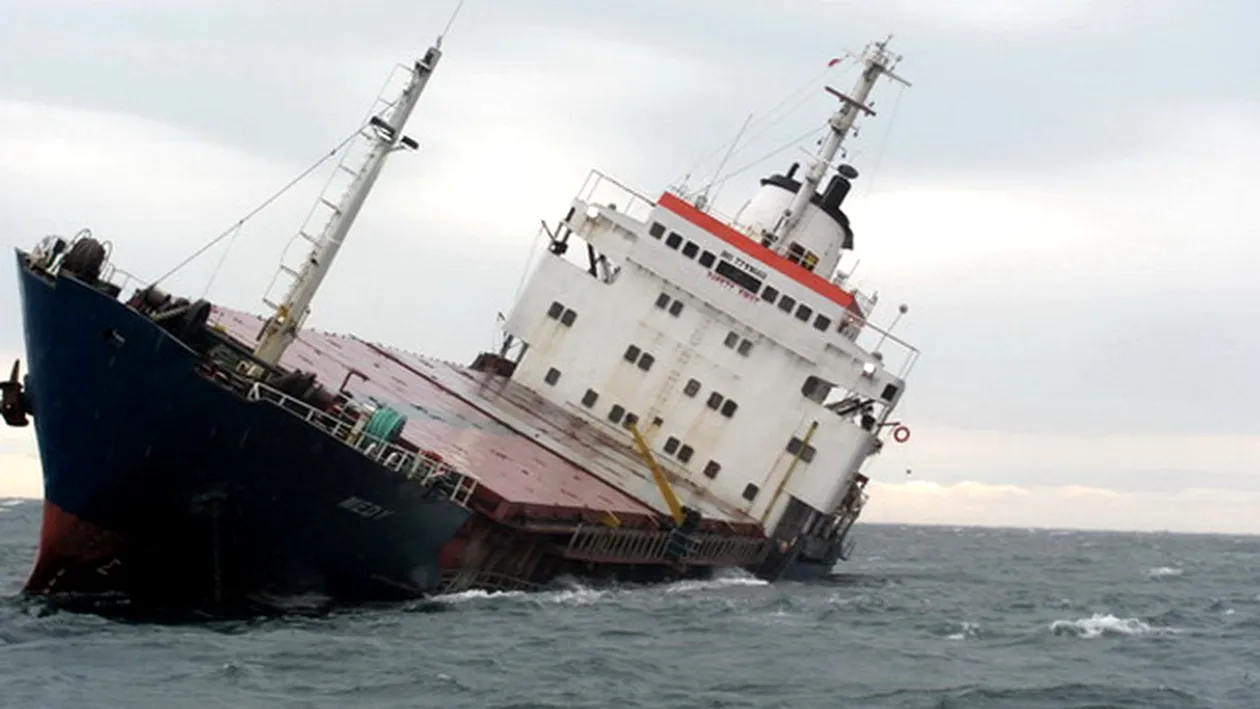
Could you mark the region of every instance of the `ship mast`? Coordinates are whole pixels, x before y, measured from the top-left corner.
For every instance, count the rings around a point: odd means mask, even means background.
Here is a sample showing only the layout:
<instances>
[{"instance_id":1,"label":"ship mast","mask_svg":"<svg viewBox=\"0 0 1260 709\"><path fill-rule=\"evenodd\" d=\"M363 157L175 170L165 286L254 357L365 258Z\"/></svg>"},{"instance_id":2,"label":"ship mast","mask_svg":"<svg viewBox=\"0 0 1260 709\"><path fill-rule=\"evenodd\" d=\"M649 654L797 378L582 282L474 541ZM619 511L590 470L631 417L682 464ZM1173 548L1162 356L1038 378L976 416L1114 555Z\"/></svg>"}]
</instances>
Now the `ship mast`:
<instances>
[{"instance_id":1,"label":"ship mast","mask_svg":"<svg viewBox=\"0 0 1260 709\"><path fill-rule=\"evenodd\" d=\"M778 221L771 240L774 250L782 254L793 241L792 237L809 203L844 141L857 119L859 112L874 116L874 112L866 102L879 77L886 76L909 87L909 83L891 71L902 58L886 51L890 36L882 41L869 45L861 58L863 70L849 96L827 86L827 91L842 101L842 107L829 118L828 125L831 131L817 158L812 162L792 202Z\"/></svg>"},{"instance_id":2,"label":"ship mast","mask_svg":"<svg viewBox=\"0 0 1260 709\"><path fill-rule=\"evenodd\" d=\"M407 85L385 116L373 116L364 132L371 144L363 164L354 177L343 197L333 208L333 212L283 301L275 307L275 313L265 323L254 354L260 360L274 366L295 338L309 312L309 307L320 285L329 271L335 257L390 154L400 148L415 149L415 141L403 135L403 129L441 56L441 35L420 61L414 62Z\"/></svg>"}]
</instances>

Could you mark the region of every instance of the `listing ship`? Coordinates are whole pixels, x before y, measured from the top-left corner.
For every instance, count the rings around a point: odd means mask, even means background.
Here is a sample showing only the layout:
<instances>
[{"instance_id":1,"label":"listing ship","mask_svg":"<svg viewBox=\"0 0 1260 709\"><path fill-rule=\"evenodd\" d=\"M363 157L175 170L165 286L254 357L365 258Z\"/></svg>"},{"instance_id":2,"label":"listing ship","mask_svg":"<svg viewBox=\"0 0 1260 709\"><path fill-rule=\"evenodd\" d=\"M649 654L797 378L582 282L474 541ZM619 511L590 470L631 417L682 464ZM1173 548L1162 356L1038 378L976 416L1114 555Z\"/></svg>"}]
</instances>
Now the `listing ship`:
<instances>
[{"instance_id":1,"label":"listing ship","mask_svg":"<svg viewBox=\"0 0 1260 709\"><path fill-rule=\"evenodd\" d=\"M25 591L38 595L119 593L131 599L222 603L265 595L317 592L339 599L396 599L469 589L534 589L566 576L595 581L652 583L738 567L768 580L824 575L851 549L850 532L867 499L863 466L890 438L902 443L910 431L891 418L919 351L868 320L877 299L850 288L839 260L854 244L843 203L858 172L834 161L880 78L899 79L885 39L857 56L861 75L848 95L827 87L840 103L816 158L764 178L736 221L718 216L704 198L669 189L652 200L595 171L548 235L546 248L502 324L501 346L463 366L356 337L304 328L312 301L389 155L417 146L403 128L442 56L441 38L404 72L405 86L395 99L382 98L358 134L363 158L344 157L336 172L350 182L339 199L322 198L323 228L298 231L312 245L298 266L280 266L286 294L265 317L167 293L116 268L109 245L85 230L68 239L53 235L17 255L28 371L3 383L3 416L10 426L34 425L44 472L44 513L37 557Z\"/></svg>"}]
</instances>

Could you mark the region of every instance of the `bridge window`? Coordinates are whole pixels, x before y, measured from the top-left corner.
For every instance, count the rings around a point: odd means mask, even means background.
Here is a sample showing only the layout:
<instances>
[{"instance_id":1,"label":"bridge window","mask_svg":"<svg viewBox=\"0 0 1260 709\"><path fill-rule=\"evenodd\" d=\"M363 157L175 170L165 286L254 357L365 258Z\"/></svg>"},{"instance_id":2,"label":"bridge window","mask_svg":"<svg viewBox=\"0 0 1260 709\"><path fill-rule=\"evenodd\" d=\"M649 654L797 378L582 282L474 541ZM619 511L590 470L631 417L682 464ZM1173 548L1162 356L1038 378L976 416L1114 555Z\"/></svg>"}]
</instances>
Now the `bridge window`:
<instances>
[{"instance_id":1,"label":"bridge window","mask_svg":"<svg viewBox=\"0 0 1260 709\"><path fill-rule=\"evenodd\" d=\"M664 235L665 227L661 224L657 222L653 222L649 229L649 233L653 238L660 239Z\"/></svg>"},{"instance_id":2,"label":"bridge window","mask_svg":"<svg viewBox=\"0 0 1260 709\"><path fill-rule=\"evenodd\" d=\"M608 417L609 420L615 423L620 423L625 415L625 410L620 404L614 404L611 408Z\"/></svg>"},{"instance_id":3,"label":"bridge window","mask_svg":"<svg viewBox=\"0 0 1260 709\"><path fill-rule=\"evenodd\" d=\"M715 255L711 252L706 250L701 255L698 261L701 266L707 268L711 267L715 260Z\"/></svg>"},{"instance_id":4,"label":"bridge window","mask_svg":"<svg viewBox=\"0 0 1260 709\"><path fill-rule=\"evenodd\" d=\"M831 319L820 313L817 316L814 322L814 328L821 331L825 331L831 326Z\"/></svg>"},{"instance_id":5,"label":"bridge window","mask_svg":"<svg viewBox=\"0 0 1260 709\"><path fill-rule=\"evenodd\" d=\"M654 356L646 352L642 354L637 363L639 368L644 371L649 371L654 362Z\"/></svg>"},{"instance_id":6,"label":"bridge window","mask_svg":"<svg viewBox=\"0 0 1260 709\"><path fill-rule=\"evenodd\" d=\"M700 248L692 241L687 241L682 250L683 255L688 258L695 258Z\"/></svg>"},{"instance_id":7,"label":"bridge window","mask_svg":"<svg viewBox=\"0 0 1260 709\"><path fill-rule=\"evenodd\" d=\"M677 250L682 241L682 237L677 233L671 231L665 242L667 247Z\"/></svg>"},{"instance_id":8,"label":"bridge window","mask_svg":"<svg viewBox=\"0 0 1260 709\"><path fill-rule=\"evenodd\" d=\"M737 352L741 355L747 357L749 354L753 343L749 340L745 339L740 342Z\"/></svg>"},{"instance_id":9,"label":"bridge window","mask_svg":"<svg viewBox=\"0 0 1260 709\"><path fill-rule=\"evenodd\" d=\"M786 448L788 453L795 456L799 452L800 460L806 463L811 463L817 450L811 445L805 443L798 437L793 437L789 442Z\"/></svg>"},{"instance_id":10,"label":"bridge window","mask_svg":"<svg viewBox=\"0 0 1260 709\"><path fill-rule=\"evenodd\" d=\"M547 312L547 316L558 321L565 309L563 305L557 301L551 304Z\"/></svg>"},{"instance_id":11,"label":"bridge window","mask_svg":"<svg viewBox=\"0 0 1260 709\"><path fill-rule=\"evenodd\" d=\"M787 260L800 265L812 272L818 261L818 256L812 252L802 247L797 243L793 243L788 247Z\"/></svg>"},{"instance_id":12,"label":"bridge window","mask_svg":"<svg viewBox=\"0 0 1260 709\"><path fill-rule=\"evenodd\" d=\"M802 386L801 392L803 396L820 404L824 402L831 391L834 385L814 375L809 375L805 380Z\"/></svg>"},{"instance_id":13,"label":"bridge window","mask_svg":"<svg viewBox=\"0 0 1260 709\"><path fill-rule=\"evenodd\" d=\"M724 345L728 348L733 348L736 346L740 339L737 333L733 331L727 333L727 335L724 340Z\"/></svg>"},{"instance_id":14,"label":"bridge window","mask_svg":"<svg viewBox=\"0 0 1260 709\"><path fill-rule=\"evenodd\" d=\"M686 444L682 445L677 454L678 459L685 464L692 458L694 451L692 447Z\"/></svg>"},{"instance_id":15,"label":"bridge window","mask_svg":"<svg viewBox=\"0 0 1260 709\"><path fill-rule=\"evenodd\" d=\"M660 293L657 298L655 302L656 307L661 309L665 309L670 303L671 299L668 295L664 293Z\"/></svg>"},{"instance_id":16,"label":"bridge window","mask_svg":"<svg viewBox=\"0 0 1260 709\"><path fill-rule=\"evenodd\" d=\"M732 400L728 399L722 404L720 412L722 415L728 418L732 418L739 406Z\"/></svg>"},{"instance_id":17,"label":"bridge window","mask_svg":"<svg viewBox=\"0 0 1260 709\"><path fill-rule=\"evenodd\" d=\"M668 311L671 316L678 317L682 311L684 306L682 302L676 299L670 306Z\"/></svg>"},{"instance_id":18,"label":"bridge window","mask_svg":"<svg viewBox=\"0 0 1260 709\"><path fill-rule=\"evenodd\" d=\"M629 345L622 358L631 363L636 363L639 368L644 371L650 370L655 360L654 356L649 353L641 351L636 345Z\"/></svg>"},{"instance_id":19,"label":"bridge window","mask_svg":"<svg viewBox=\"0 0 1260 709\"><path fill-rule=\"evenodd\" d=\"M726 261L719 261L714 269L717 274L731 281L737 285L753 293L757 293L760 289L762 285L762 280Z\"/></svg>"},{"instance_id":20,"label":"bridge window","mask_svg":"<svg viewBox=\"0 0 1260 709\"><path fill-rule=\"evenodd\" d=\"M803 322L808 321L813 313L812 308L801 302L795 313L795 317Z\"/></svg>"},{"instance_id":21,"label":"bridge window","mask_svg":"<svg viewBox=\"0 0 1260 709\"><path fill-rule=\"evenodd\" d=\"M679 448L680 442L677 438L670 436L667 440L663 447L664 452L668 454L673 455L677 450Z\"/></svg>"},{"instance_id":22,"label":"bridge window","mask_svg":"<svg viewBox=\"0 0 1260 709\"><path fill-rule=\"evenodd\" d=\"M683 392L687 397L694 397L699 392L701 385L699 381L691 378L684 387Z\"/></svg>"},{"instance_id":23,"label":"bridge window","mask_svg":"<svg viewBox=\"0 0 1260 709\"><path fill-rule=\"evenodd\" d=\"M710 479L714 479L719 473L721 468L720 464L713 460L710 460L706 465L703 471L703 474Z\"/></svg>"},{"instance_id":24,"label":"bridge window","mask_svg":"<svg viewBox=\"0 0 1260 709\"><path fill-rule=\"evenodd\" d=\"M585 407L590 408L595 404L598 398L598 393L588 388L580 401Z\"/></svg>"},{"instance_id":25,"label":"bridge window","mask_svg":"<svg viewBox=\"0 0 1260 709\"><path fill-rule=\"evenodd\" d=\"M743 499L750 502L754 500L759 492L759 487L752 483L748 483L742 494Z\"/></svg>"},{"instance_id":26,"label":"bridge window","mask_svg":"<svg viewBox=\"0 0 1260 709\"><path fill-rule=\"evenodd\" d=\"M722 403L724 398L721 394L715 391L711 393L706 403L708 407L714 410L718 410Z\"/></svg>"},{"instance_id":27,"label":"bridge window","mask_svg":"<svg viewBox=\"0 0 1260 709\"><path fill-rule=\"evenodd\" d=\"M767 285L760 295L762 299L769 302L774 302L780 292L772 286Z\"/></svg>"},{"instance_id":28,"label":"bridge window","mask_svg":"<svg viewBox=\"0 0 1260 709\"><path fill-rule=\"evenodd\" d=\"M544 377L544 381L548 384L554 386L561 376L561 372L552 366L548 371Z\"/></svg>"},{"instance_id":29,"label":"bridge window","mask_svg":"<svg viewBox=\"0 0 1260 709\"><path fill-rule=\"evenodd\" d=\"M881 394L881 398L890 402L895 398L898 392L898 387L893 384L887 384L884 388Z\"/></svg>"},{"instance_id":30,"label":"bridge window","mask_svg":"<svg viewBox=\"0 0 1260 709\"><path fill-rule=\"evenodd\" d=\"M785 294L778 302L778 306L781 311L790 313L796 305L795 299Z\"/></svg>"},{"instance_id":31,"label":"bridge window","mask_svg":"<svg viewBox=\"0 0 1260 709\"><path fill-rule=\"evenodd\" d=\"M561 325L572 326L576 318L576 313L574 310L566 308L560 318Z\"/></svg>"}]
</instances>

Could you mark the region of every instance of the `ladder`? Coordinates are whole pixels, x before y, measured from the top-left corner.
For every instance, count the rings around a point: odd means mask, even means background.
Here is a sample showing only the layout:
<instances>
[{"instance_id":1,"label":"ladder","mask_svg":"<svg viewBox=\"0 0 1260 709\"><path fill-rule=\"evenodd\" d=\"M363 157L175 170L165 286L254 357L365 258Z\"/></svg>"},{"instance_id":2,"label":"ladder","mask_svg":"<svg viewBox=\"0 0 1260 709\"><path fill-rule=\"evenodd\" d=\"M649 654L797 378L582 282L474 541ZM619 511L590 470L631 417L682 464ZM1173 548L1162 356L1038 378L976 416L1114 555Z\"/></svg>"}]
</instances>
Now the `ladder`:
<instances>
[{"instance_id":1,"label":"ladder","mask_svg":"<svg viewBox=\"0 0 1260 709\"><path fill-rule=\"evenodd\" d=\"M655 398L645 417L648 423L646 439L650 440L657 431L651 424L664 408L667 400L675 390L684 370L692 358L696 347L702 342L705 334L714 321L714 317L706 312L701 322L693 331L689 341L681 346L681 351L674 363L666 380L659 389ZM704 307L697 302L698 307Z\"/></svg>"},{"instance_id":2,"label":"ladder","mask_svg":"<svg viewBox=\"0 0 1260 709\"><path fill-rule=\"evenodd\" d=\"M301 272L314 247L319 243L321 234L332 219L341 211L340 204L364 168L375 132L371 118L385 115L401 100L402 88L412 71L400 63L396 65L361 122L361 127L350 143L344 147L340 159L298 231L286 245L279 265L264 293L263 302L272 312L278 311ZM306 242L296 253L292 246L300 239Z\"/></svg>"}]
</instances>

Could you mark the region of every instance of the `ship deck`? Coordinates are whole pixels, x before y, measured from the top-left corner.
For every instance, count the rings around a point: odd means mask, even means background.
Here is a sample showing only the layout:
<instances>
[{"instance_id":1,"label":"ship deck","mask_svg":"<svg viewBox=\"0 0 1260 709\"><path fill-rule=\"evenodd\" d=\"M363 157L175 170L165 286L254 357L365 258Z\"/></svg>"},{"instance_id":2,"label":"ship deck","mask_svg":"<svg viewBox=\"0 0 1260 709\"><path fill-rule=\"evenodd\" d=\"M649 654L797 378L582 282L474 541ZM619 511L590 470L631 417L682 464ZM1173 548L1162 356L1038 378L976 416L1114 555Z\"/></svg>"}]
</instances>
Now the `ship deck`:
<instances>
[{"instance_id":1,"label":"ship deck","mask_svg":"<svg viewBox=\"0 0 1260 709\"><path fill-rule=\"evenodd\" d=\"M323 386L335 392L353 371L344 388L358 399L372 398L399 410L408 417L401 437L421 449L435 452L459 470L473 475L480 481L478 507L498 520L529 528L569 529L581 522L594 523L610 512L628 527L653 527L667 510L650 472L633 447L630 436L588 418L580 410L551 403L515 381L345 335L305 329L283 355L282 365L314 373ZM660 461L682 502L703 513L702 529L740 534L760 534L759 521L692 486L670 472L666 461ZM255 315L216 306L210 320L242 343L253 344L264 320Z\"/></svg>"}]
</instances>

